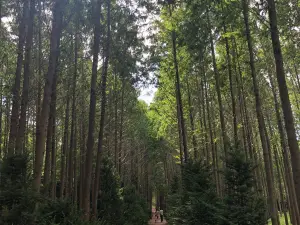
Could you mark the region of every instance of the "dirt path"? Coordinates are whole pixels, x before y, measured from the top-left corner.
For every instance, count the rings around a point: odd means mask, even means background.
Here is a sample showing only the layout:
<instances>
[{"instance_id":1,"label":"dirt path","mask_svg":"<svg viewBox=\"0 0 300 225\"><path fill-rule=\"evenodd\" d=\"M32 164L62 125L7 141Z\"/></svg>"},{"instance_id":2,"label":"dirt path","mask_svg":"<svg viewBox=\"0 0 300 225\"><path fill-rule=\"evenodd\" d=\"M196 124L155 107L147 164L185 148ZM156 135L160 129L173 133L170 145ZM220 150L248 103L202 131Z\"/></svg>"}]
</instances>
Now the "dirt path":
<instances>
[{"instance_id":1,"label":"dirt path","mask_svg":"<svg viewBox=\"0 0 300 225\"><path fill-rule=\"evenodd\" d=\"M154 213L155 215L155 211L153 208L152 212L152 216L153 215L151 220L150 220L148 224L151 225L166 225L167 223L168 222L164 220L162 223L160 218L155 220Z\"/></svg>"}]
</instances>

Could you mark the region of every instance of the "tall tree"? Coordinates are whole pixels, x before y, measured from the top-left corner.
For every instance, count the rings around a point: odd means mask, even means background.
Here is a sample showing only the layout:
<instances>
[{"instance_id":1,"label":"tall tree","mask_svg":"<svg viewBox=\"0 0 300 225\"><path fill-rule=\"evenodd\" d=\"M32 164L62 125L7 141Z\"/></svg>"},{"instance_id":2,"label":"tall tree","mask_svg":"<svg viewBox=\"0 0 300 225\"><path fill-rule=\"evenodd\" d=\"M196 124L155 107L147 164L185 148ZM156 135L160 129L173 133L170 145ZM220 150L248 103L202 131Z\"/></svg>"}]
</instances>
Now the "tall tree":
<instances>
[{"instance_id":1,"label":"tall tree","mask_svg":"<svg viewBox=\"0 0 300 225\"><path fill-rule=\"evenodd\" d=\"M255 101L257 118L261 143L263 151L264 160L265 168L266 178L268 193L268 200L272 223L274 225L279 225L278 213L276 208L275 193L274 186L273 169L272 162L270 159L270 146L267 144L268 140L268 135L266 129L264 117L262 111L260 92L259 90L258 83L255 66L252 39L250 31L248 16L248 4L247 0L243 0L243 11L245 28L249 54L251 74L253 83L253 89L255 97Z\"/></svg>"},{"instance_id":2,"label":"tall tree","mask_svg":"<svg viewBox=\"0 0 300 225\"><path fill-rule=\"evenodd\" d=\"M95 0L95 6L93 14L94 36L94 41L92 50L93 52L93 60L91 81L90 98L89 115L87 145L85 164L85 175L82 199L82 205L84 212L84 217L87 221L90 217L90 197L92 174L92 161L93 157L94 137L95 122L96 102L96 84L98 68L98 63L100 47L100 39L101 25L100 21L101 15L101 8L102 0Z\"/></svg>"},{"instance_id":3,"label":"tall tree","mask_svg":"<svg viewBox=\"0 0 300 225\"><path fill-rule=\"evenodd\" d=\"M25 133L28 104L29 81L30 76L32 73L32 55L33 31L34 24L35 10L35 0L30 0L30 6L27 30L26 38L25 53L24 74L21 105L21 111L20 115L18 132L16 140L16 146L15 151L19 153L23 152L22 151L22 147L24 146L24 139Z\"/></svg>"},{"instance_id":4,"label":"tall tree","mask_svg":"<svg viewBox=\"0 0 300 225\"><path fill-rule=\"evenodd\" d=\"M26 36L27 22L29 14L29 0L25 0L23 3L23 11L20 15L19 20L20 21L19 26L19 37L17 51L17 62L15 76L14 87L13 85L12 95L13 99L11 116L10 125L9 141L8 146L8 152L10 155L14 153L18 128L18 124L20 101L20 87L22 70L24 53L23 54Z\"/></svg>"},{"instance_id":5,"label":"tall tree","mask_svg":"<svg viewBox=\"0 0 300 225\"><path fill-rule=\"evenodd\" d=\"M97 159L95 175L94 187L92 203L92 209L93 217L94 215L97 219L97 207L100 177L101 161L101 160L103 152L103 145L104 129L106 113L106 104L107 98L106 94L107 84L108 68L110 55L111 35L111 0L107 0L107 19L106 24L107 26L106 43L104 51L104 58L105 56L104 63L102 72L101 89L101 106L100 123L100 127L98 141Z\"/></svg>"},{"instance_id":6,"label":"tall tree","mask_svg":"<svg viewBox=\"0 0 300 225\"><path fill-rule=\"evenodd\" d=\"M58 61L60 46L60 38L61 36L64 11L68 1L66 0L56 0L53 7L53 15L51 36L50 45L49 65L44 88L44 95L39 122L37 125L37 129L35 149L35 155L34 176L33 185L35 190L39 193L41 180L43 162L43 158L44 154L47 125L49 114L53 81L54 76L56 68L58 65Z\"/></svg>"},{"instance_id":7,"label":"tall tree","mask_svg":"<svg viewBox=\"0 0 300 225\"><path fill-rule=\"evenodd\" d=\"M279 32L277 22L277 13L275 4L275 0L267 0L268 5L270 28L272 43L274 54L276 69L277 80L279 89L282 108L284 116L285 126L288 139L288 143L291 155L291 159L293 172L293 176L296 190L297 197L298 207L300 207L300 158L299 147L297 139L293 116L286 79L283 62L283 58L281 49L281 45L279 37Z\"/></svg>"}]
</instances>

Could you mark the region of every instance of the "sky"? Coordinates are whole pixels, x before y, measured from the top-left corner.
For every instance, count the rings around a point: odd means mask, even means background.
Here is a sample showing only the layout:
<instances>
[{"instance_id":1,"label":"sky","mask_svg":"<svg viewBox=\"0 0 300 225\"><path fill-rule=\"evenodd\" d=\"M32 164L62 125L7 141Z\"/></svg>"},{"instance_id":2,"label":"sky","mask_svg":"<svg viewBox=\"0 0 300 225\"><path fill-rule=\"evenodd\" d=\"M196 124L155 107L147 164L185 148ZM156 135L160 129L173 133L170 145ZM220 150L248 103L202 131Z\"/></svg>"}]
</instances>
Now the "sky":
<instances>
[{"instance_id":1,"label":"sky","mask_svg":"<svg viewBox=\"0 0 300 225\"><path fill-rule=\"evenodd\" d=\"M153 101L154 97L157 90L157 88L154 88L156 87L150 85L150 86L145 88L141 88L141 92L139 98L137 99L145 101L149 106Z\"/></svg>"}]
</instances>

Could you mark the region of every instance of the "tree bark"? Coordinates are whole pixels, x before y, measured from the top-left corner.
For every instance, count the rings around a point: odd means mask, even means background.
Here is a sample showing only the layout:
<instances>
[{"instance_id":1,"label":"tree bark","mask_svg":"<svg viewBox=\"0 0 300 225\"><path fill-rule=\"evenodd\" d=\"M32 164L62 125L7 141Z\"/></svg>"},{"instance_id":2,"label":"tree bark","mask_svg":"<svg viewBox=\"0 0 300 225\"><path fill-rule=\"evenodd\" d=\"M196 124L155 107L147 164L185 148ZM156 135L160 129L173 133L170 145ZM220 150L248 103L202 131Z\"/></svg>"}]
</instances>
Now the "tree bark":
<instances>
[{"instance_id":1,"label":"tree bark","mask_svg":"<svg viewBox=\"0 0 300 225\"><path fill-rule=\"evenodd\" d=\"M119 141L119 151L118 149L119 155L119 166L118 168L119 174L121 177L122 172L123 162L122 164L123 142L123 133L124 115L124 100L125 84L125 80L122 76L122 85L121 102L120 122Z\"/></svg>"},{"instance_id":2,"label":"tree bark","mask_svg":"<svg viewBox=\"0 0 300 225\"><path fill-rule=\"evenodd\" d=\"M84 219L89 221L90 215L90 192L92 176L92 168L93 154L94 140L94 136L96 105L96 84L98 68L98 62L100 46L100 32L101 26L100 22L101 14L101 0L97 0L95 3L95 10L93 14L94 33L93 56L92 74L91 81L90 99L89 118L88 136L87 143L87 147L85 165L85 177L83 193L82 205L84 213Z\"/></svg>"},{"instance_id":3,"label":"tree bark","mask_svg":"<svg viewBox=\"0 0 300 225\"><path fill-rule=\"evenodd\" d=\"M224 153L225 158L227 158L227 154L228 140L226 132L225 122L224 115L224 110L222 101L220 83L219 72L217 68L216 60L215 55L215 50L214 46L212 30L211 31L211 26L210 21L209 14L207 11L207 17L209 22L210 36L210 44L212 56L213 65L215 81L216 83L216 89L218 102L219 108L219 112L221 127L222 137L223 141Z\"/></svg>"},{"instance_id":4,"label":"tree bark","mask_svg":"<svg viewBox=\"0 0 300 225\"><path fill-rule=\"evenodd\" d=\"M265 122L262 111L261 104L260 94L258 84L255 67L253 49L251 36L248 17L248 4L247 0L243 0L243 11L245 28L249 54L250 60L251 76L252 76L254 95L255 95L256 111L259 130L264 159L266 178L268 194L268 202L269 204L272 223L274 225L279 225L279 221L278 214L276 207L275 193L274 186L274 182L272 164L270 160L270 150L267 143L267 132L265 128Z\"/></svg>"},{"instance_id":5,"label":"tree bark","mask_svg":"<svg viewBox=\"0 0 300 225\"><path fill-rule=\"evenodd\" d=\"M187 140L185 126L185 122L183 109L181 92L180 79L179 71L178 67L177 56L176 37L176 33L174 29L172 32L172 41L173 57L173 61L175 69L175 84L176 98L178 114L178 120L180 124L179 131L180 138L182 141L182 148L184 156L183 162L184 160L185 164L188 161L189 157L188 149L187 144ZM170 16L172 17L171 5L170 7L169 5Z\"/></svg>"},{"instance_id":6,"label":"tree bark","mask_svg":"<svg viewBox=\"0 0 300 225\"><path fill-rule=\"evenodd\" d=\"M65 192L69 191L66 188L67 175L67 171L66 164L68 144L69 132L69 107L70 103L69 90L69 84L67 90L65 116L64 127L64 131L62 144L61 157L61 162L60 183L61 181L60 188L60 197L61 199L64 198L64 194L68 194Z\"/></svg>"},{"instance_id":7,"label":"tree bark","mask_svg":"<svg viewBox=\"0 0 300 225\"><path fill-rule=\"evenodd\" d=\"M51 194L51 198L54 199L56 198L56 185L57 187L56 180L56 154L57 150L56 141L56 101L57 97L56 92L56 88L53 88L53 91L51 99L53 106L52 105L53 110L52 112L50 108L50 111L52 119L52 133L51 156L51 184L50 188ZM57 75L58 71L56 69L55 76L55 80L56 80ZM56 81L55 81L54 81L53 85L56 84Z\"/></svg>"},{"instance_id":8,"label":"tree bark","mask_svg":"<svg viewBox=\"0 0 300 225\"><path fill-rule=\"evenodd\" d=\"M115 162L115 168L119 169L118 168L119 166L118 164L119 160L118 159L119 155L118 150L118 101L117 84L117 74L115 74L114 77L114 146L115 156L114 154Z\"/></svg>"},{"instance_id":9,"label":"tree bark","mask_svg":"<svg viewBox=\"0 0 300 225\"><path fill-rule=\"evenodd\" d=\"M19 122L19 126L17 135L16 140L16 147L15 149L16 153L23 153L22 148L24 144L24 140L26 124L27 113L28 103L29 83L30 75L32 72L31 64L32 60L32 55L33 33L34 24L35 10L35 0L30 0L30 6L26 37L25 54L24 74L23 85L21 104L21 110Z\"/></svg>"},{"instance_id":10,"label":"tree bark","mask_svg":"<svg viewBox=\"0 0 300 225\"><path fill-rule=\"evenodd\" d=\"M220 192L219 186L218 171L218 166L216 160L216 151L214 142L214 138L212 126L212 120L211 116L209 100L208 95L208 89L207 84L205 71L203 71L203 73L204 81L200 82L202 83L202 87L203 97L205 97L207 111L207 115L210 138L211 151L212 157L213 171L216 184L216 188L218 195ZM208 166L210 162L210 155L208 151L207 154L207 162Z\"/></svg>"},{"instance_id":11,"label":"tree bark","mask_svg":"<svg viewBox=\"0 0 300 225\"><path fill-rule=\"evenodd\" d=\"M47 132L46 149L45 161L44 174L44 179L43 183L44 183L45 194L49 194L48 190L49 191L50 178L52 167L51 169L52 163L52 151L53 145L52 147L53 141L52 143L53 137L54 119L53 115L54 115L56 109L54 108L55 106L54 102L55 100L53 95L56 91L56 84L53 84L52 91L51 101L50 106L50 112L49 116Z\"/></svg>"},{"instance_id":12,"label":"tree bark","mask_svg":"<svg viewBox=\"0 0 300 225\"><path fill-rule=\"evenodd\" d=\"M36 135L38 132L38 126L40 118L41 108L41 97L42 87L41 83L43 70L42 67L42 59L43 55L42 50L42 18L41 13L42 15L42 10L41 1L38 1L38 69L37 90L36 109Z\"/></svg>"},{"instance_id":13,"label":"tree bark","mask_svg":"<svg viewBox=\"0 0 300 225\"><path fill-rule=\"evenodd\" d=\"M27 20L28 22L29 12L29 0L25 0L23 3L23 8L22 17L20 18L19 31L19 39L17 49L17 60L14 85L12 92L12 107L10 123L9 141L8 144L8 154L10 155L14 154L15 147L17 134L18 130L19 110L20 104L20 87L22 70L23 62L23 54L26 34Z\"/></svg>"},{"instance_id":14,"label":"tree bark","mask_svg":"<svg viewBox=\"0 0 300 225\"><path fill-rule=\"evenodd\" d=\"M50 51L48 73L47 71L46 81L44 89L44 95L40 117L39 123L37 124L37 128L35 154L34 176L33 185L34 188L38 193L40 190L41 177L42 173L43 159L45 148L45 142L47 126L49 115L51 96L51 91L53 83L53 79L58 62L59 53L60 41L64 11L68 1L66 0L56 0L54 5L53 12L52 30L50 44Z\"/></svg>"},{"instance_id":15,"label":"tree bark","mask_svg":"<svg viewBox=\"0 0 300 225\"><path fill-rule=\"evenodd\" d=\"M194 159L197 160L198 158L197 142L195 134L195 130L194 117L193 106L191 97L189 81L187 78L187 87L188 97L189 113L191 127L192 135L192 139L194 154Z\"/></svg>"},{"instance_id":16,"label":"tree bark","mask_svg":"<svg viewBox=\"0 0 300 225\"><path fill-rule=\"evenodd\" d=\"M272 43L275 61L276 69L277 80L279 89L282 108L284 116L285 125L291 157L293 175L296 192L298 207L300 207L300 158L299 147L297 139L293 116L286 80L283 62L283 58L281 49L281 45L279 37L279 33L277 25L277 15L276 8L274 0L267 0L268 5L270 28Z\"/></svg>"},{"instance_id":17,"label":"tree bark","mask_svg":"<svg viewBox=\"0 0 300 225\"><path fill-rule=\"evenodd\" d=\"M279 105L278 98L273 80L273 78L270 71L268 71L268 74L272 91L275 109L277 122L278 131L280 136L280 141L282 152L284 164L284 169L287 182L287 185L290 199L290 203L291 207L293 207L291 210L291 216L295 222L296 224L300 224L300 219L297 200L296 196L295 187L293 182L293 178L292 171L290 167L289 159L288 146L287 146L283 123L280 111Z\"/></svg>"},{"instance_id":18,"label":"tree bark","mask_svg":"<svg viewBox=\"0 0 300 225\"><path fill-rule=\"evenodd\" d=\"M97 204L99 188L100 179L101 165L101 161L103 149L103 141L104 129L106 113L106 104L107 100L106 89L108 72L109 60L110 56L111 28L111 0L107 0L107 37L104 55L105 58L103 68L102 74L101 91L101 106L100 123L100 127L98 141L97 159L95 177L94 187L94 191L92 201L92 212L94 217L97 218Z\"/></svg>"},{"instance_id":19,"label":"tree bark","mask_svg":"<svg viewBox=\"0 0 300 225\"><path fill-rule=\"evenodd\" d=\"M77 19L76 26L75 42L74 55L74 70L72 82L72 102L71 123L71 127L70 144L69 155L68 172L69 176L68 177L68 188L67 186L68 191L67 193L72 197L74 193L72 192L74 191L73 186L73 180L75 175L76 177L76 174L74 174L74 157L76 154L75 144L76 140L75 134L76 122L76 86L77 80L78 60L78 45L79 19ZM74 188L76 189L76 182Z\"/></svg>"},{"instance_id":20,"label":"tree bark","mask_svg":"<svg viewBox=\"0 0 300 225\"><path fill-rule=\"evenodd\" d=\"M231 60L230 51L229 42L227 37L225 37L225 41L226 55L228 71L230 88L231 97L232 109L233 128L234 132L234 141L236 148L238 145L238 135L237 122L236 105L234 89L233 84L233 78ZM224 33L226 34L227 32L227 28L225 22L223 24Z\"/></svg>"}]
</instances>

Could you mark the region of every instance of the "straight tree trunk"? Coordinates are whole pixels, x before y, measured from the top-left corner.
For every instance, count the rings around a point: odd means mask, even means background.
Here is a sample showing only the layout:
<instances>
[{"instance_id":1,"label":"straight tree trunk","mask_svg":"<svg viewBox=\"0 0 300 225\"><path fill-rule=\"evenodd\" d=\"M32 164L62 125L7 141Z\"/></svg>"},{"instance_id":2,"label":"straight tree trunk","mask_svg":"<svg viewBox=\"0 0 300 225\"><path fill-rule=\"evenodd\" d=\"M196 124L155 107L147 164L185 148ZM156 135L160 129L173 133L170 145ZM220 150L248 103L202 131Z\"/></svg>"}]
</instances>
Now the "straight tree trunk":
<instances>
[{"instance_id":1,"label":"straight tree trunk","mask_svg":"<svg viewBox=\"0 0 300 225\"><path fill-rule=\"evenodd\" d=\"M42 90L41 83L43 70L42 72L42 59L43 55L42 50L42 18L41 13L42 15L42 10L41 1L38 1L38 73L37 86L38 84L37 90L36 109L36 135L38 132L38 126L40 118L41 108L41 94Z\"/></svg>"},{"instance_id":2,"label":"straight tree trunk","mask_svg":"<svg viewBox=\"0 0 300 225\"><path fill-rule=\"evenodd\" d=\"M69 190L66 190L67 176L67 169L66 165L67 153L68 146L69 130L69 113L70 109L69 108L70 103L69 88L69 84L68 87L67 94L66 99L67 97L66 103L65 116L64 127L64 131L62 144L61 157L61 162L60 183L61 181L60 190L60 198L64 198L64 194Z\"/></svg>"},{"instance_id":3,"label":"straight tree trunk","mask_svg":"<svg viewBox=\"0 0 300 225\"><path fill-rule=\"evenodd\" d=\"M272 92L273 96L276 115L277 123L277 125L280 137L280 141L282 152L284 164L284 169L287 182L287 184L290 200L290 204L292 208L291 210L291 214L292 220L296 222L296 224L300 224L300 220L298 206L296 195L295 188L293 181L293 175L292 171L290 167L289 159L288 146L287 146L283 123L280 111L278 99L278 95L277 95L272 75L271 76L271 71L268 71L269 78Z\"/></svg>"},{"instance_id":4,"label":"straight tree trunk","mask_svg":"<svg viewBox=\"0 0 300 225\"><path fill-rule=\"evenodd\" d=\"M92 171L93 152L94 142L95 115L96 111L96 84L98 68L98 64L100 45L100 32L101 26L100 22L101 14L101 0L97 0L95 3L95 10L93 14L94 33L93 54L92 76L91 79L90 101L89 114L89 124L88 131L87 146L85 164L85 179L84 183L82 205L84 213L84 219L89 221L90 215L90 193L91 189Z\"/></svg>"},{"instance_id":5,"label":"straight tree trunk","mask_svg":"<svg viewBox=\"0 0 300 225\"><path fill-rule=\"evenodd\" d=\"M119 167L118 162L119 162L118 157L119 157L118 148L118 102L117 85L117 76L115 73L114 78L114 145L115 157L114 155L115 161L115 168L117 168Z\"/></svg>"},{"instance_id":6,"label":"straight tree trunk","mask_svg":"<svg viewBox=\"0 0 300 225\"><path fill-rule=\"evenodd\" d=\"M122 164L123 164L122 160L122 156L123 148L122 150L123 144L123 132L124 114L124 100L125 84L125 80L126 79L122 78L122 85L121 102L120 122L119 141L119 151L118 149L119 155L119 165L118 169L120 177L121 176L122 172Z\"/></svg>"},{"instance_id":7,"label":"straight tree trunk","mask_svg":"<svg viewBox=\"0 0 300 225\"><path fill-rule=\"evenodd\" d=\"M33 188L38 192L40 191L41 176L42 174L43 158L45 149L45 144L47 125L49 115L52 87L53 83L53 79L56 69L58 62L59 53L60 41L64 11L67 4L68 0L56 0L54 4L53 13L52 30L50 44L50 51L48 73L47 71L46 81L44 89L44 95L40 117L39 122L37 125L37 129L35 151L35 157Z\"/></svg>"},{"instance_id":8,"label":"straight tree trunk","mask_svg":"<svg viewBox=\"0 0 300 225\"><path fill-rule=\"evenodd\" d=\"M30 6L26 37L25 54L24 74L23 85L21 104L21 109L18 132L16 140L16 147L15 149L16 153L23 153L22 148L24 144L25 129L26 125L27 112L28 104L29 82L30 76L32 72L32 55L33 33L34 24L35 10L35 0L30 0Z\"/></svg>"},{"instance_id":9,"label":"straight tree trunk","mask_svg":"<svg viewBox=\"0 0 300 225\"><path fill-rule=\"evenodd\" d=\"M232 115L233 123L234 137L234 141L236 148L238 145L238 135L237 122L236 105L234 89L233 84L233 78L231 60L229 42L227 36L226 38L225 36L226 57L227 61L228 72L230 85L231 100L232 106ZM226 34L227 32L227 28L225 22L223 24L224 33Z\"/></svg>"},{"instance_id":10,"label":"straight tree trunk","mask_svg":"<svg viewBox=\"0 0 300 225\"><path fill-rule=\"evenodd\" d=\"M187 78L187 87L188 97L189 113L191 127L192 135L192 139L194 154L194 158L197 159L198 159L197 140L196 142L195 129L194 118L192 102L190 90L189 81Z\"/></svg>"},{"instance_id":11,"label":"straight tree trunk","mask_svg":"<svg viewBox=\"0 0 300 225\"><path fill-rule=\"evenodd\" d=\"M203 84L203 80L201 79L200 83L200 87L198 83L197 83L199 95L198 94L199 98L199 114L201 115L200 118L200 125L201 125L202 122L201 122L203 118L203 124L204 125L199 127L201 127L201 130L203 133L203 129L202 128L204 128L204 136L203 153L203 157L207 157L209 153L209 145L207 124L206 117L205 102L205 98ZM202 72L205 73L205 71ZM201 108L200 106L201 104ZM202 110L202 114L201 112Z\"/></svg>"},{"instance_id":12,"label":"straight tree trunk","mask_svg":"<svg viewBox=\"0 0 300 225\"><path fill-rule=\"evenodd\" d=\"M208 22L209 20L210 34L210 44L212 56L213 65L215 81L216 83L216 89L218 102L219 108L219 112L221 127L222 137L223 141L224 153L226 159L227 157L228 139L227 137L225 123L224 111L221 94L220 81L219 72L217 68L216 60L215 55L215 51L213 39L213 35L212 33L210 21L209 17L209 13L207 11Z\"/></svg>"},{"instance_id":13,"label":"straight tree trunk","mask_svg":"<svg viewBox=\"0 0 300 225\"><path fill-rule=\"evenodd\" d=\"M202 83L202 88L203 96L205 96L205 100L206 102L208 123L210 138L211 151L212 157L213 171L216 184L216 187L217 193L220 193L218 175L218 167L216 161L216 151L214 142L214 138L212 126L212 120L211 116L209 100L208 95L208 89L206 79L206 75L204 70L203 72L204 80ZM210 155L208 151L207 154L207 162L208 166L210 162Z\"/></svg>"},{"instance_id":14,"label":"straight tree trunk","mask_svg":"<svg viewBox=\"0 0 300 225\"><path fill-rule=\"evenodd\" d=\"M53 95L56 90L54 90L56 85L53 84L52 90L52 94L50 106L50 111L48 125L47 131L46 150L45 160L44 175L44 179L43 183L45 191L45 194L49 194L48 190L51 190L48 188L50 188L49 184L50 184L51 167L52 165L51 161L52 157L51 155L52 151L53 129L54 125L53 123L55 122L53 116L55 110L57 110L54 107L54 99Z\"/></svg>"},{"instance_id":15,"label":"straight tree trunk","mask_svg":"<svg viewBox=\"0 0 300 225\"><path fill-rule=\"evenodd\" d=\"M285 125L291 157L293 175L296 192L298 207L300 207L300 158L299 147L297 139L293 116L286 80L283 62L283 58L281 49L281 45L279 37L279 33L277 25L277 15L276 8L274 0L267 0L268 5L270 28L272 43L274 54L276 69L277 80L278 84L281 102L283 112L284 116Z\"/></svg>"},{"instance_id":16,"label":"straight tree trunk","mask_svg":"<svg viewBox=\"0 0 300 225\"><path fill-rule=\"evenodd\" d=\"M2 126L3 122L2 124L3 112L3 81L1 77L0 79L0 93L1 91L0 96L0 159L2 159L3 146L2 145L2 134L3 136L2 129L3 129ZM0 28L1 30L1 25ZM1 19L1 15L0 17Z\"/></svg>"},{"instance_id":17,"label":"straight tree trunk","mask_svg":"<svg viewBox=\"0 0 300 225\"><path fill-rule=\"evenodd\" d=\"M107 83L108 70L110 54L111 36L111 4L111 0L107 0L107 37L104 55L105 58L104 62L102 74L101 91L101 106L100 123L100 127L98 141L97 159L95 176L94 189L93 197L92 202L92 212L94 217L97 218L97 204L99 189L100 177L101 165L101 161L103 149L103 143L104 131L106 112L106 107L107 97L106 93Z\"/></svg>"},{"instance_id":18,"label":"straight tree trunk","mask_svg":"<svg viewBox=\"0 0 300 225\"><path fill-rule=\"evenodd\" d=\"M4 135L5 135L4 138L4 156L7 156L8 154L8 141L10 122L10 104L11 98L10 100L9 96L6 96L5 109L6 107L5 112L6 116L5 120Z\"/></svg>"},{"instance_id":19,"label":"straight tree trunk","mask_svg":"<svg viewBox=\"0 0 300 225\"><path fill-rule=\"evenodd\" d=\"M86 140L85 117L85 111L82 106L81 116L80 129L80 182L79 199L79 203L81 210L83 207L82 203L83 198L85 174L85 146ZM81 104L84 105L84 100L82 95L81 102Z\"/></svg>"},{"instance_id":20,"label":"straight tree trunk","mask_svg":"<svg viewBox=\"0 0 300 225\"><path fill-rule=\"evenodd\" d=\"M188 149L187 144L187 140L185 126L184 114L183 109L181 92L180 79L178 64L177 59L177 54L176 37L176 33L174 29L172 32L172 42L173 56L173 60L175 68L175 84L176 98L178 114L178 120L180 124L179 131L180 138L182 141L182 146L184 157L183 161L186 163L188 161L189 157ZM169 7L170 15L170 17L172 17L171 4Z\"/></svg>"},{"instance_id":21,"label":"straight tree trunk","mask_svg":"<svg viewBox=\"0 0 300 225\"><path fill-rule=\"evenodd\" d=\"M26 36L26 31L27 23L29 15L29 0L24 0L23 5L23 9L22 16L18 19L20 19L19 30L19 39L17 49L17 60L14 85L12 92L12 107L10 123L9 141L8 146L8 154L10 155L14 154L15 147L17 134L18 130L19 110L20 104L20 88L22 69L23 63L24 47Z\"/></svg>"},{"instance_id":22,"label":"straight tree trunk","mask_svg":"<svg viewBox=\"0 0 300 225\"><path fill-rule=\"evenodd\" d=\"M73 200L76 206L77 206L78 198L78 184L77 167L77 142L78 144L77 139L77 115L75 111L75 128L74 134L75 138L74 145L74 153L73 160L74 164L73 168L74 180L74 187Z\"/></svg>"},{"instance_id":23,"label":"straight tree trunk","mask_svg":"<svg viewBox=\"0 0 300 225\"><path fill-rule=\"evenodd\" d=\"M52 112L50 108L50 111L52 119L52 133L51 156L51 180L51 184L50 188L51 194L51 198L54 199L56 198L56 157L57 159L56 154L57 150L56 141L56 101L57 97L56 92L56 88L53 88L53 90L51 100L53 105L51 105L53 109L53 111ZM53 84L53 85L56 84L56 79L58 71L56 69L55 76L55 80Z\"/></svg>"},{"instance_id":24,"label":"straight tree trunk","mask_svg":"<svg viewBox=\"0 0 300 225\"><path fill-rule=\"evenodd\" d=\"M268 202L269 204L272 223L274 225L280 225L278 215L276 205L273 174L272 167L272 161L270 161L270 149L267 142L268 137L267 136L267 132L265 128L265 121L263 115L261 106L261 102L258 84L255 67L253 49L251 36L248 17L248 4L247 0L243 0L243 8L244 22L246 31L246 35L249 53L250 61L251 74L253 83L253 88L255 97L256 109L257 118L260 136L264 159L266 178L268 193Z\"/></svg>"},{"instance_id":25,"label":"straight tree trunk","mask_svg":"<svg viewBox=\"0 0 300 225\"><path fill-rule=\"evenodd\" d=\"M75 144L76 140L75 134L76 122L76 86L77 80L78 60L78 45L79 19L77 19L76 30L75 39L74 60L74 70L72 82L72 104L71 121L71 125L70 146L69 152L68 175L69 173L68 180L68 188L67 186L68 191L67 193L72 197L74 193L72 192L74 191L73 186L73 180L75 175L76 177L76 174L74 174L74 157L76 154ZM76 189L76 182L74 188ZM79 17L78 14L77 17Z\"/></svg>"}]
</instances>

